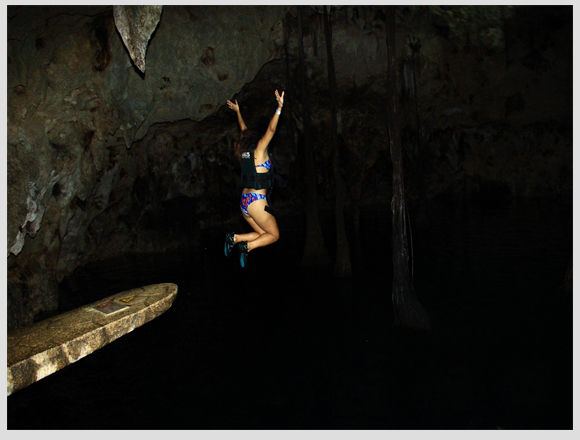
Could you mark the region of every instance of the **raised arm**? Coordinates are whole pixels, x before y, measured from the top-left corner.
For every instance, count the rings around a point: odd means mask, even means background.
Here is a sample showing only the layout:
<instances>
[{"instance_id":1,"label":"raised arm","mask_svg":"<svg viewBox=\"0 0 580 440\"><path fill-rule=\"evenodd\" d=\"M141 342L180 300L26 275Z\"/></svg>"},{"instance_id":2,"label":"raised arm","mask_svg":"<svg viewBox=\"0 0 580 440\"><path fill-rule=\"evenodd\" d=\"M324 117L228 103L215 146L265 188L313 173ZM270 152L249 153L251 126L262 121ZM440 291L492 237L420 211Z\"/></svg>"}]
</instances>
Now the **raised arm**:
<instances>
[{"instance_id":1,"label":"raised arm","mask_svg":"<svg viewBox=\"0 0 580 440\"><path fill-rule=\"evenodd\" d=\"M277 126L283 105L284 97L284 90L281 95L279 93L277 89L275 92L276 99L278 103L278 107L274 115L269 124L268 128L263 136L258 143L256 150L261 151L265 150L273 137L276 131Z\"/></svg>"},{"instance_id":2,"label":"raised arm","mask_svg":"<svg viewBox=\"0 0 580 440\"><path fill-rule=\"evenodd\" d=\"M237 114L238 120L241 130L242 131L246 130L247 128L245 123L242 117L237 100L236 99L234 104L231 100L227 100L227 105L228 105L230 109L234 110Z\"/></svg>"}]
</instances>

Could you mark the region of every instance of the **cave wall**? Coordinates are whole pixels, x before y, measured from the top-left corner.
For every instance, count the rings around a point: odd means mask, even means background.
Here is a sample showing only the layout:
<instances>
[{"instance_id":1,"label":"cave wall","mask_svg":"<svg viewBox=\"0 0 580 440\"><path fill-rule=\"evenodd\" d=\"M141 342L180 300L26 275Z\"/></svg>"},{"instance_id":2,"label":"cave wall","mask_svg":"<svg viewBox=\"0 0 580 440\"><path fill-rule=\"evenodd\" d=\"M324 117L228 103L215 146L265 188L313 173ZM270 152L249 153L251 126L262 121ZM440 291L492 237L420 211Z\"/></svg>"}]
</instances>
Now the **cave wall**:
<instances>
[{"instance_id":1,"label":"cave wall","mask_svg":"<svg viewBox=\"0 0 580 440\"><path fill-rule=\"evenodd\" d=\"M278 55L281 41L284 7L164 7L161 20L151 39L147 52L145 76L134 66L115 27L111 7L91 6L66 7L62 6L30 7L9 6L8 11L8 219L7 228L9 329L31 323L35 315L45 310L55 310L57 303L57 283L75 267L93 258L122 252L132 245L131 238L99 245L107 240L108 224L105 213L119 207L115 217L124 216L136 176L146 169L160 181L173 164L146 164L145 151L129 153L127 149L135 150L135 143L146 135L152 125L189 119L199 121L215 113L225 101L253 79L262 66ZM150 148L171 148L171 139L164 137L155 140ZM191 158L190 168L195 169L195 158Z\"/></svg>"},{"instance_id":2,"label":"cave wall","mask_svg":"<svg viewBox=\"0 0 580 440\"><path fill-rule=\"evenodd\" d=\"M504 188L495 195L526 197L571 193L572 187L572 23L571 8L532 7L515 7L501 27L502 37L497 46L475 45L467 39L455 40L444 35L429 40L421 38L424 42L415 57L421 75L417 78L418 110L424 130L425 164L426 194L431 198L443 193L461 198L482 195L491 187ZM412 117L408 111L409 128L413 126Z\"/></svg>"},{"instance_id":3,"label":"cave wall","mask_svg":"<svg viewBox=\"0 0 580 440\"><path fill-rule=\"evenodd\" d=\"M114 26L111 7L8 7L8 327L24 326L58 308L58 284L77 267L101 259L134 252L158 252L194 246L205 228L239 222L237 186L239 166L230 151L239 131L235 116L225 105L225 99L238 98L247 124L264 130L275 107L274 89L287 90L286 105L271 149L289 185L275 190L275 204L280 211L300 206L303 189L302 111L299 96L296 9L281 7L165 7L147 52L145 76L134 67ZM499 35L492 45L451 30L449 22L421 9L401 6L397 11L397 50L407 195L411 201L446 196L460 198L476 196L492 188L491 196L532 196L572 191L572 9L516 8L499 28L487 24L478 32ZM385 105L387 58L384 14L381 6L344 6L332 12L334 55L339 93L339 128L342 168L350 193L350 201L391 201L391 173ZM332 205L334 198L326 51L320 10L304 7L305 47L311 95L319 203ZM288 46L290 80L285 75L283 20L290 30Z\"/></svg>"}]
</instances>

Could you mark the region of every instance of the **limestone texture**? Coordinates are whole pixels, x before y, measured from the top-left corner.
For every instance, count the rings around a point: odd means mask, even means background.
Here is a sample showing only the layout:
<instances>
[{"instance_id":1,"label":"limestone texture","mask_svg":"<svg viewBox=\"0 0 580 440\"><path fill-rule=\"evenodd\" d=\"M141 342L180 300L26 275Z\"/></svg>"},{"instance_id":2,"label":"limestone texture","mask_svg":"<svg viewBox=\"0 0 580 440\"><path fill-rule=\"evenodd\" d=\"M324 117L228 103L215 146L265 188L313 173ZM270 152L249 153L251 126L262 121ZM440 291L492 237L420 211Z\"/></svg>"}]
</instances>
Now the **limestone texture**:
<instances>
[{"instance_id":1,"label":"limestone texture","mask_svg":"<svg viewBox=\"0 0 580 440\"><path fill-rule=\"evenodd\" d=\"M146 69L146 56L147 46L151 36L158 24L162 11L163 6L129 6L115 5L113 7L115 22L117 28L130 54L131 58L140 70L144 73Z\"/></svg>"},{"instance_id":2,"label":"limestone texture","mask_svg":"<svg viewBox=\"0 0 580 440\"><path fill-rule=\"evenodd\" d=\"M73 363L157 317L170 308L177 294L177 285L169 283L146 286L119 293L83 307L64 313L27 327L8 333L7 344L7 394L9 395ZM111 314L104 314L97 308L110 303L128 307Z\"/></svg>"}]
</instances>

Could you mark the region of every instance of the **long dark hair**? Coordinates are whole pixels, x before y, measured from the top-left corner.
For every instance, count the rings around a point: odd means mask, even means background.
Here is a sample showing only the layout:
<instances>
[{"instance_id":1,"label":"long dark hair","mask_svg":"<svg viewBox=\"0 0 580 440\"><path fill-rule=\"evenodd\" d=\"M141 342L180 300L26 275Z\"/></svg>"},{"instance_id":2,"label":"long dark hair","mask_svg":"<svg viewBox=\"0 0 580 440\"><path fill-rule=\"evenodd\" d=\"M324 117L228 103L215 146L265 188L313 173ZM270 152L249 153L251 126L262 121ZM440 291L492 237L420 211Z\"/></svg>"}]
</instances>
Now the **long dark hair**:
<instances>
[{"instance_id":1,"label":"long dark hair","mask_svg":"<svg viewBox=\"0 0 580 440\"><path fill-rule=\"evenodd\" d=\"M260 139L260 137L257 131L248 129L244 129L240 134L239 139L235 144L235 154L238 159L241 160L243 152L249 151L257 144Z\"/></svg>"}]
</instances>

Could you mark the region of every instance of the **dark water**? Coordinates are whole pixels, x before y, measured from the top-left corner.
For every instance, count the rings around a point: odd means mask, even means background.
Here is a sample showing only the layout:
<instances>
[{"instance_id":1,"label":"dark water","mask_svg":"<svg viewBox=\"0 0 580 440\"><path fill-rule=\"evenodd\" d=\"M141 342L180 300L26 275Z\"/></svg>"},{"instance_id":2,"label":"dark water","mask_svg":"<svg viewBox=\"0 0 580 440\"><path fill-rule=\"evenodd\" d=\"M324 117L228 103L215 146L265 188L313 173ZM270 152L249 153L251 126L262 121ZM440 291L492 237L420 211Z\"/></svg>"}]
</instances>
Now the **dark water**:
<instances>
[{"instance_id":1,"label":"dark water","mask_svg":"<svg viewBox=\"0 0 580 440\"><path fill-rule=\"evenodd\" d=\"M80 270L62 289L81 288L90 302L125 289L158 282L173 282L179 285L179 294L168 312L89 356L8 397L7 420L10 429L572 429L573 354L572 297L559 292L572 254L572 204L542 200L495 205L431 205L427 212L428 226L413 225L415 287L420 301L430 313L434 328L429 332L410 332L392 328L390 214L385 207L364 209L361 224L362 260L356 263L357 275L347 279L333 279L330 270L299 268L304 238L300 218L280 218L281 240L272 247L250 253L250 267L243 272L235 259L223 257L222 231L205 235L202 253L140 258L104 263Z\"/></svg>"}]
</instances>

